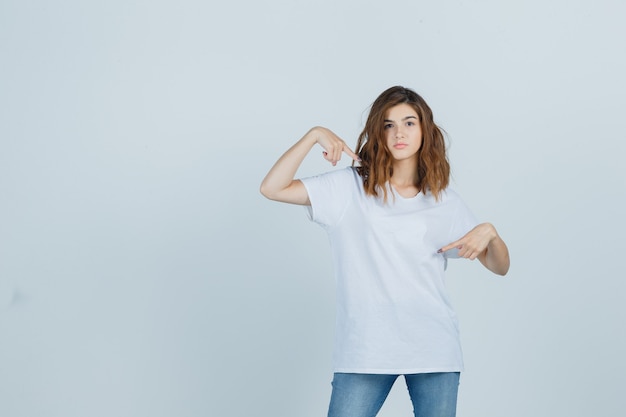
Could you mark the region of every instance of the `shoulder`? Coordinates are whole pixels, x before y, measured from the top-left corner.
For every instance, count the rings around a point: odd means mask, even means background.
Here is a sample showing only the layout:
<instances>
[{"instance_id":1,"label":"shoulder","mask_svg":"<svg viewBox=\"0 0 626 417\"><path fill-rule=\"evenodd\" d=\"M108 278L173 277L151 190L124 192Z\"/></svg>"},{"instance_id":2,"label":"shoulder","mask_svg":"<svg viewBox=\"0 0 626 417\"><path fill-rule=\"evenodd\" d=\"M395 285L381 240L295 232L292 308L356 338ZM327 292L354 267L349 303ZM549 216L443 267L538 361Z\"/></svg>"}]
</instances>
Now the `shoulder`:
<instances>
[{"instance_id":1,"label":"shoulder","mask_svg":"<svg viewBox=\"0 0 626 417\"><path fill-rule=\"evenodd\" d=\"M317 175L300 179L311 197L312 194L327 195L340 195L353 194L359 187L362 188L362 181L356 169L352 167L348 167L331 171Z\"/></svg>"},{"instance_id":2,"label":"shoulder","mask_svg":"<svg viewBox=\"0 0 626 417\"><path fill-rule=\"evenodd\" d=\"M322 175L334 175L338 177L345 178L346 180L351 179L359 179L360 181L360 176L358 173L357 168L352 166L349 166L344 168L335 170L334 171L330 171Z\"/></svg>"},{"instance_id":3,"label":"shoulder","mask_svg":"<svg viewBox=\"0 0 626 417\"><path fill-rule=\"evenodd\" d=\"M350 166L342 169L339 169L308 177L300 179L305 183L316 182L322 182L345 183L362 182L358 173L355 167Z\"/></svg>"},{"instance_id":4,"label":"shoulder","mask_svg":"<svg viewBox=\"0 0 626 417\"><path fill-rule=\"evenodd\" d=\"M334 175L348 179L360 178L360 177L357 171L356 167L350 166L347 167L328 172L327 174Z\"/></svg>"}]
</instances>

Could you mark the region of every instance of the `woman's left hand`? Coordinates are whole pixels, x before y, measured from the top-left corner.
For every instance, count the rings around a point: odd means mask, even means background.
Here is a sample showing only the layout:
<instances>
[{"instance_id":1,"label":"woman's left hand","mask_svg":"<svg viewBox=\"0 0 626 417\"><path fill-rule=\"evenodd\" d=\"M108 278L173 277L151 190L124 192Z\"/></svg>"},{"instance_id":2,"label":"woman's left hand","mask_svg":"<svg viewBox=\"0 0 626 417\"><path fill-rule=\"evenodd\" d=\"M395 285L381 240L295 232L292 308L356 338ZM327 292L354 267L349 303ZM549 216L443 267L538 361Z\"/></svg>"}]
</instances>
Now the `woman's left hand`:
<instances>
[{"instance_id":1,"label":"woman's left hand","mask_svg":"<svg viewBox=\"0 0 626 417\"><path fill-rule=\"evenodd\" d=\"M437 253L441 253L457 247L459 257L473 260L478 258L485 267L496 274L504 275L509 271L510 261L508 248L497 232L494 226L489 223L484 223L475 227L460 239L440 249Z\"/></svg>"},{"instance_id":2,"label":"woman's left hand","mask_svg":"<svg viewBox=\"0 0 626 417\"><path fill-rule=\"evenodd\" d=\"M437 253L442 253L454 248L458 249L459 257L466 258L471 260L475 259L485 252L490 242L498 236L495 227L489 223L482 223L475 227L460 239L441 248Z\"/></svg>"}]
</instances>

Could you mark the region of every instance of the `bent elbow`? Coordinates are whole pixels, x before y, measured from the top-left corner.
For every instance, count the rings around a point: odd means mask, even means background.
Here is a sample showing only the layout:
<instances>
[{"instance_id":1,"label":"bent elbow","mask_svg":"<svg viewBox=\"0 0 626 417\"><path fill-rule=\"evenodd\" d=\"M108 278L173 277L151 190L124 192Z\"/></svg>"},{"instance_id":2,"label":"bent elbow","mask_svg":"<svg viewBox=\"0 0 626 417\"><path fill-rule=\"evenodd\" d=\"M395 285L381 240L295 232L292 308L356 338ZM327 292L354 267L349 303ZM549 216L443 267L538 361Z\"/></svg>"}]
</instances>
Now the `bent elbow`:
<instances>
[{"instance_id":1,"label":"bent elbow","mask_svg":"<svg viewBox=\"0 0 626 417\"><path fill-rule=\"evenodd\" d=\"M500 267L497 271L493 271L497 274L501 276L505 276L508 272L510 268L510 262L507 257L506 263Z\"/></svg>"},{"instance_id":2,"label":"bent elbow","mask_svg":"<svg viewBox=\"0 0 626 417\"><path fill-rule=\"evenodd\" d=\"M271 200L271 191L270 191L265 183L266 182L262 182L259 188L259 192L266 198Z\"/></svg>"},{"instance_id":3,"label":"bent elbow","mask_svg":"<svg viewBox=\"0 0 626 417\"><path fill-rule=\"evenodd\" d=\"M261 183L259 190L261 194L262 195L266 198L270 200L277 201L279 201L279 191L269 186L264 182Z\"/></svg>"}]
</instances>

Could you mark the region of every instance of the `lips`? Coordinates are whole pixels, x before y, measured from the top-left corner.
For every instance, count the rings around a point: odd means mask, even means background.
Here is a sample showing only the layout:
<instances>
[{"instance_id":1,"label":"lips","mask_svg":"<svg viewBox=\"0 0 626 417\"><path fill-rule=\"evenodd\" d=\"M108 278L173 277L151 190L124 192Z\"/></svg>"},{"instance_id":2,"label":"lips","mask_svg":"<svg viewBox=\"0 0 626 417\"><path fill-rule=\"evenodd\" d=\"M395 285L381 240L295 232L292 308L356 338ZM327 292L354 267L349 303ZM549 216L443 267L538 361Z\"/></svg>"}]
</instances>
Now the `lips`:
<instances>
[{"instance_id":1,"label":"lips","mask_svg":"<svg viewBox=\"0 0 626 417\"><path fill-rule=\"evenodd\" d=\"M392 146L396 149L403 149L407 147L408 145L409 144L402 143L398 143Z\"/></svg>"}]
</instances>

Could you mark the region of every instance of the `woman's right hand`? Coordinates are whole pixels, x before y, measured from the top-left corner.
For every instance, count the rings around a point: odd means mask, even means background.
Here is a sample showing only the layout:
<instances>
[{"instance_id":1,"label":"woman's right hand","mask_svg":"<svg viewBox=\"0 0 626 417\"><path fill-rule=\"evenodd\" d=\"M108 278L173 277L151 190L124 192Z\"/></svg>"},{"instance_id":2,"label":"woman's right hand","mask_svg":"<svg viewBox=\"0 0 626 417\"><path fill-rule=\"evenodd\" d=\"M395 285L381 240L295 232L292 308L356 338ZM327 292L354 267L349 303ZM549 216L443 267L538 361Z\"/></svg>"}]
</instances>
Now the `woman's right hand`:
<instances>
[{"instance_id":1,"label":"woman's right hand","mask_svg":"<svg viewBox=\"0 0 626 417\"><path fill-rule=\"evenodd\" d=\"M337 162L341 159L342 154L344 152L354 160L358 162L360 159L348 146L345 142L329 129L318 126L311 129L310 133L314 135L316 142L324 149L323 154L324 158L334 166L336 166Z\"/></svg>"}]
</instances>

